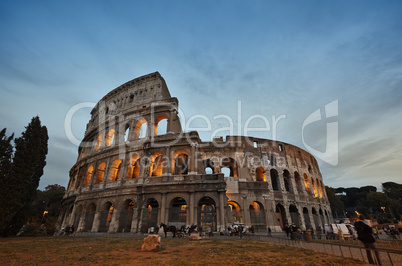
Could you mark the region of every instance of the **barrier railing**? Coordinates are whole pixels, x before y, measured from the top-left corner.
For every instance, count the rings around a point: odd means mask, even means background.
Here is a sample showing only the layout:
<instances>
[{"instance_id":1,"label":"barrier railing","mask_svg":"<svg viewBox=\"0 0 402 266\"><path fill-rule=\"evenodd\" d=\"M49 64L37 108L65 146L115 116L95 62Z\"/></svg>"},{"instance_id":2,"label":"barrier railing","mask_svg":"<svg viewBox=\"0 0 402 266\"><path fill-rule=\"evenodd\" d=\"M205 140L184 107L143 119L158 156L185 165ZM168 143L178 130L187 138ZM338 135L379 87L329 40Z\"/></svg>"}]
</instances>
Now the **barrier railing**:
<instances>
[{"instance_id":1,"label":"barrier railing","mask_svg":"<svg viewBox=\"0 0 402 266\"><path fill-rule=\"evenodd\" d=\"M346 258L350 258L360 260L369 263L366 250L368 250L377 265L402 265L402 250L397 250L381 248L371 249L356 245L351 245L334 243L326 242L310 241L306 241L303 239L298 239L294 240L280 237L265 236L251 235L251 237L260 241L264 241L296 247L313 250L313 251L325 253ZM378 254L379 262L377 259L377 253Z\"/></svg>"}]
</instances>

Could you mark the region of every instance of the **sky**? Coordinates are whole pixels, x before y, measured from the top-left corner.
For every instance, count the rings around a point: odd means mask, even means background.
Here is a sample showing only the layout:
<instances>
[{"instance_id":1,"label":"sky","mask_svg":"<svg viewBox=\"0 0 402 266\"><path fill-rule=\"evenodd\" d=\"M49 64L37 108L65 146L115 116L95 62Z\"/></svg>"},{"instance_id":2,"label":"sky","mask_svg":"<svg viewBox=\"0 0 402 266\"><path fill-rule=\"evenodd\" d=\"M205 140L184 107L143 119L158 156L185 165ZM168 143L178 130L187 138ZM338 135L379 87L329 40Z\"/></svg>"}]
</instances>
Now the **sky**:
<instances>
[{"instance_id":1,"label":"sky","mask_svg":"<svg viewBox=\"0 0 402 266\"><path fill-rule=\"evenodd\" d=\"M123 1L50 1L0 1L0 128L7 128L7 134L18 137L33 117L38 115L49 132L49 153L39 189L51 184L67 186L69 179L68 172L77 160L78 147L67 138L65 120L70 109L83 103L92 106L111 90L137 77L157 71L164 77L172 96L178 98L184 131L200 128L200 137L205 141L228 134L253 136L286 142L310 152L317 158L325 185L333 187L357 187L373 185L380 189L384 181L402 182L402 1L235 1ZM83 139L86 125L90 118L90 106L76 111L68 127L77 139ZM204 116L211 122L211 130L205 131L206 123L204 119L190 118ZM264 129L244 130L245 126Z\"/></svg>"}]
</instances>

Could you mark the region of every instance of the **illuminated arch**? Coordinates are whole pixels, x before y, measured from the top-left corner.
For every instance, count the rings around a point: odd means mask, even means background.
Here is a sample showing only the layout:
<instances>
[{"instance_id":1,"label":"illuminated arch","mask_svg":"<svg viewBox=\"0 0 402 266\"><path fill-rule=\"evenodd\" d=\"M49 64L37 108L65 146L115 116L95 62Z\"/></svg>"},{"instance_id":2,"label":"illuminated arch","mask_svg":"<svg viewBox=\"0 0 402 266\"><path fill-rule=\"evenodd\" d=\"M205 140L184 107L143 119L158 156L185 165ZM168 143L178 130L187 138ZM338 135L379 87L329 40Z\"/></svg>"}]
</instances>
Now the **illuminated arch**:
<instances>
[{"instance_id":1,"label":"illuminated arch","mask_svg":"<svg viewBox=\"0 0 402 266\"><path fill-rule=\"evenodd\" d=\"M83 185L85 187L89 185L90 181L92 176L93 170L94 169L92 165L88 168L88 169L86 173Z\"/></svg>"},{"instance_id":2,"label":"illuminated arch","mask_svg":"<svg viewBox=\"0 0 402 266\"><path fill-rule=\"evenodd\" d=\"M256 168L256 181L262 181L266 182L266 172L264 168L260 166L261 167Z\"/></svg>"},{"instance_id":3,"label":"illuminated arch","mask_svg":"<svg viewBox=\"0 0 402 266\"><path fill-rule=\"evenodd\" d=\"M310 192L311 190L310 188L310 184L308 176L305 174L303 174L305 187L306 189L306 191Z\"/></svg>"},{"instance_id":4,"label":"illuminated arch","mask_svg":"<svg viewBox=\"0 0 402 266\"><path fill-rule=\"evenodd\" d=\"M141 158L137 155L133 155L130 159L128 163L127 169L127 173L126 178L129 179L134 179L138 178L140 174L141 162Z\"/></svg>"},{"instance_id":5,"label":"illuminated arch","mask_svg":"<svg viewBox=\"0 0 402 266\"><path fill-rule=\"evenodd\" d=\"M318 197L317 187L316 187L315 183L314 178L311 178L311 182L313 189L314 197Z\"/></svg>"},{"instance_id":6,"label":"illuminated arch","mask_svg":"<svg viewBox=\"0 0 402 266\"><path fill-rule=\"evenodd\" d=\"M112 181L111 182L115 181L119 178L121 167L121 162L123 162L119 159L115 159L112 163L110 169L108 181Z\"/></svg>"},{"instance_id":7,"label":"illuminated arch","mask_svg":"<svg viewBox=\"0 0 402 266\"><path fill-rule=\"evenodd\" d=\"M111 146L113 142L115 133L115 129L110 129L106 136L105 141L105 145L107 146Z\"/></svg>"},{"instance_id":8,"label":"illuminated arch","mask_svg":"<svg viewBox=\"0 0 402 266\"><path fill-rule=\"evenodd\" d=\"M101 133L96 140L95 146L94 149L95 151L100 150L98 149L102 146L101 145L103 138L103 134Z\"/></svg>"},{"instance_id":9,"label":"illuminated arch","mask_svg":"<svg viewBox=\"0 0 402 266\"><path fill-rule=\"evenodd\" d=\"M189 158L188 153L182 150L178 150L180 151L176 151L173 156L173 174L178 175L188 174Z\"/></svg>"},{"instance_id":10,"label":"illuminated arch","mask_svg":"<svg viewBox=\"0 0 402 266\"><path fill-rule=\"evenodd\" d=\"M323 198L323 195L321 183L318 179L316 179L317 183L317 185L320 199L321 198Z\"/></svg>"},{"instance_id":11,"label":"illuminated arch","mask_svg":"<svg viewBox=\"0 0 402 266\"><path fill-rule=\"evenodd\" d=\"M163 155L160 153L155 153L151 155L149 159L150 159L150 165L148 171L148 175L151 176L162 176L163 170Z\"/></svg>"},{"instance_id":12,"label":"illuminated arch","mask_svg":"<svg viewBox=\"0 0 402 266\"><path fill-rule=\"evenodd\" d=\"M103 180L105 172L106 165L103 161L100 165L99 163L96 173L94 183L96 184L100 184Z\"/></svg>"},{"instance_id":13,"label":"illuminated arch","mask_svg":"<svg viewBox=\"0 0 402 266\"><path fill-rule=\"evenodd\" d=\"M242 223L243 221L241 211L240 205L237 202L233 201L229 201L228 204L231 211L232 217L232 222L238 222Z\"/></svg>"}]
</instances>

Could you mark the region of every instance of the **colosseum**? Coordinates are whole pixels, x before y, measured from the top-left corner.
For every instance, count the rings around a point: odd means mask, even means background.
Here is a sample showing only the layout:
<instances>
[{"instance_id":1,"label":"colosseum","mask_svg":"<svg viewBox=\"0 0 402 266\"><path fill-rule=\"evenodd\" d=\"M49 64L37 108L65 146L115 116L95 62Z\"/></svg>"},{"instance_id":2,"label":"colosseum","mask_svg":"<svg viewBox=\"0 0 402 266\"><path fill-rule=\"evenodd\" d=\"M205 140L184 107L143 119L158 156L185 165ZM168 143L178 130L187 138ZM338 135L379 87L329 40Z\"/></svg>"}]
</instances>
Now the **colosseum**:
<instances>
[{"instance_id":1,"label":"colosseum","mask_svg":"<svg viewBox=\"0 0 402 266\"><path fill-rule=\"evenodd\" d=\"M333 221L322 177L316 159L309 153L295 146L283 142L245 136L228 136L214 139L209 142L202 141L197 131L183 132L178 113L178 99L171 96L164 79L156 72L132 80L111 91L98 102L91 112L91 118L86 128L85 136L78 150L78 159L69 172L70 178L59 219L59 229L73 225L77 234L92 233L147 233L161 223L178 227L196 225L204 231L212 229L216 232L223 232L233 223L241 223L257 232L267 232L268 227L274 232L282 231L285 225L293 223L302 230L310 229L319 230Z\"/></svg>"}]
</instances>

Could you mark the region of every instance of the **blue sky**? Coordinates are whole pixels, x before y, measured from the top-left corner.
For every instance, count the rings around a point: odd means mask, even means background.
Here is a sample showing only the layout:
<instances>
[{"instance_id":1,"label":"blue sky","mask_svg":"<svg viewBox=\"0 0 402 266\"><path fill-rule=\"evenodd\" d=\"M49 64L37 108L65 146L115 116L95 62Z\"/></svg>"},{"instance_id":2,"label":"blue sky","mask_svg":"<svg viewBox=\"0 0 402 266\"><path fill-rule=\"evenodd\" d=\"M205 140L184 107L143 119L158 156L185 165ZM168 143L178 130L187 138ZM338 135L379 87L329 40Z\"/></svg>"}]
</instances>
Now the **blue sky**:
<instances>
[{"instance_id":1,"label":"blue sky","mask_svg":"<svg viewBox=\"0 0 402 266\"><path fill-rule=\"evenodd\" d=\"M241 101L241 125L254 114L266 116L272 125L272 116L287 116L277 123L276 139L307 149L305 143L319 151L326 152L327 123L338 123L338 162L335 166L317 158L326 185L337 187L373 185L380 187L382 182L391 181L402 183L402 122L402 2L397 1L21 1L0 1L0 127L19 136L32 117L38 115L49 130L49 151L45 173L41 180L40 190L49 184L67 185L69 170L77 158L77 147L67 139L64 129L65 116L71 107L82 102L97 102L111 90L132 79L158 70L166 81L172 96L177 97L185 118L201 114L211 119L213 130L227 126L227 121L213 117L224 114L233 118L237 136L238 101ZM307 126L302 137L303 121L318 108L324 118L325 105L338 100L338 115ZM91 108L81 110L74 115L72 124L75 137L82 139ZM272 138L272 132L253 132L253 136ZM201 137L205 140L211 139L211 132L201 132ZM251 124L260 127L262 120L255 119ZM191 126L203 126L202 121L195 121Z\"/></svg>"}]
</instances>

